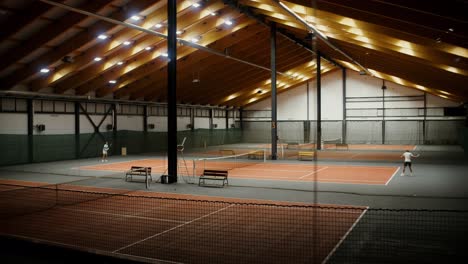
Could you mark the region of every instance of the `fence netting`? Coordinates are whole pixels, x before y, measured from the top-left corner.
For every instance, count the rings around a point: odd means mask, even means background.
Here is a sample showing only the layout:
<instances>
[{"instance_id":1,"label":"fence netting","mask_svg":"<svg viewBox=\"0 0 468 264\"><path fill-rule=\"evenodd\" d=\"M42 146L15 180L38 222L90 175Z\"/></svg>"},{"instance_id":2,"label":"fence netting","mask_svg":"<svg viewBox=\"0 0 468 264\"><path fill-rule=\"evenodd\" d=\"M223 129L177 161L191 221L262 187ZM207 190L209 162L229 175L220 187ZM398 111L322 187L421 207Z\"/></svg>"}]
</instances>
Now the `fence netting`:
<instances>
[{"instance_id":1,"label":"fence netting","mask_svg":"<svg viewBox=\"0 0 468 264\"><path fill-rule=\"evenodd\" d=\"M298 203L241 201L223 198L206 200L195 198L190 199L137 192L124 193L70 184L52 184L37 186L25 186L2 184L0 188L0 233L7 236L31 240L147 262L166 261L172 263L396 263L449 263L466 256L468 224L468 211L444 210L377 209L355 206L322 206Z\"/></svg>"}]
</instances>

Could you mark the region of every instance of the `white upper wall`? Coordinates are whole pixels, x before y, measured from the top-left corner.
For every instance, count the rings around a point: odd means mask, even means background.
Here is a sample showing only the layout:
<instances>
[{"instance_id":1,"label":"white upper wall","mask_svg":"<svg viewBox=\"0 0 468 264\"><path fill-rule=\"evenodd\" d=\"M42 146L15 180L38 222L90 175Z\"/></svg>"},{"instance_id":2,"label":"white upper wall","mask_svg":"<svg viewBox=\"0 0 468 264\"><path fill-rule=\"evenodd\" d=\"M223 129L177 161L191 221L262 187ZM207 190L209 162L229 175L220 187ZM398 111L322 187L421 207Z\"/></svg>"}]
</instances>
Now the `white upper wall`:
<instances>
[{"instance_id":1,"label":"white upper wall","mask_svg":"<svg viewBox=\"0 0 468 264\"><path fill-rule=\"evenodd\" d=\"M322 99L321 108L322 120L343 120L343 109L342 70L337 70L323 75L321 84L322 92ZM277 112L278 120L307 120L307 85L303 84L279 94L278 95L277 106L278 114ZM346 95L348 98L369 97L375 97L380 98L383 96L382 85L384 84L381 79L365 75L361 75L357 72L351 70L347 70L346 81ZM411 88L406 87L393 82L385 81L385 97L404 96L423 96L424 92ZM385 108L424 108L424 102L421 97L419 100L385 101ZM316 103L317 97L315 80L309 83L309 120L316 120ZM427 107L447 107L458 106L458 104L442 98L427 94ZM374 109L383 107L382 101L376 102L350 102L346 103L347 109L360 108L370 108ZM271 99L267 98L245 108L245 110L271 110Z\"/></svg>"},{"instance_id":2,"label":"white upper wall","mask_svg":"<svg viewBox=\"0 0 468 264\"><path fill-rule=\"evenodd\" d=\"M13 134L26 135L27 133L27 116L26 114L18 113L0 113L0 134Z\"/></svg>"}]
</instances>

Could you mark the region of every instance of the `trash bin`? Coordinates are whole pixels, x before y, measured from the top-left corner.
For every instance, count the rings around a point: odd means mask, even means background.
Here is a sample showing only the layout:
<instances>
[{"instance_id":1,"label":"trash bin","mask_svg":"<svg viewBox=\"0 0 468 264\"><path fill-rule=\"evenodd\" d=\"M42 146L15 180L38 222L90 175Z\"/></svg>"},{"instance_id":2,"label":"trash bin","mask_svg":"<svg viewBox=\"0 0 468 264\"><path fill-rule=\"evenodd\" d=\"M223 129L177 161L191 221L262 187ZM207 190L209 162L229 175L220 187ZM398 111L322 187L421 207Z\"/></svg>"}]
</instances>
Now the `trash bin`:
<instances>
[{"instance_id":1,"label":"trash bin","mask_svg":"<svg viewBox=\"0 0 468 264\"><path fill-rule=\"evenodd\" d=\"M121 150L121 154L122 156L126 156L127 154L127 148L126 147L122 147Z\"/></svg>"}]
</instances>

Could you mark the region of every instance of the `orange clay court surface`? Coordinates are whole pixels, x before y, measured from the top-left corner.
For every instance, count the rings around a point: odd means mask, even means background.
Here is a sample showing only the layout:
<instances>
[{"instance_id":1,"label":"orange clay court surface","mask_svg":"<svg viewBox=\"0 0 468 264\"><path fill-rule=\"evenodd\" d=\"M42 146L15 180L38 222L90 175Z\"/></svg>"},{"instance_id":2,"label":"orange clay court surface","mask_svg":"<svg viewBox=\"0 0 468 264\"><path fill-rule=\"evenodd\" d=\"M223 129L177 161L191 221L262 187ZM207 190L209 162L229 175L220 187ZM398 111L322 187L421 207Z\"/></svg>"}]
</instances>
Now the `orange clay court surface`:
<instances>
[{"instance_id":1,"label":"orange clay court surface","mask_svg":"<svg viewBox=\"0 0 468 264\"><path fill-rule=\"evenodd\" d=\"M312 181L340 183L357 184L369 184L386 185L399 169L399 167L391 166L357 166L323 165L289 164L258 163L218 161L206 161L204 165L206 169L229 169L229 177L249 179L295 181L308 182ZM167 161L162 159L144 159L122 162L110 163L79 167L79 169L86 170L120 171L123 172L128 170L133 166L151 167L153 174L163 174L167 166ZM198 168L195 175L201 175L203 170L203 162L196 162ZM186 162L189 173L191 174L193 170L193 161L187 160Z\"/></svg>"},{"instance_id":2,"label":"orange clay court surface","mask_svg":"<svg viewBox=\"0 0 468 264\"><path fill-rule=\"evenodd\" d=\"M166 263L218 263L222 259L224 263L323 263L346 236L366 211L366 207L354 206L334 206L330 208L326 205L315 206L303 203L224 198L216 197L216 201L205 202L206 196L199 196L126 191L125 195L95 196L101 192L108 193L118 193L125 190L116 189L113 191L97 187L60 185L60 198L73 203L49 207L33 213L19 214L12 218L7 217L0 220L0 233L76 248L89 249L90 245L95 250ZM13 214L30 203L55 200L46 189L40 189L35 196L27 195L23 197L8 196L9 185L2 190L6 195L0 202L1 211ZM17 184L20 191L22 186L40 186L44 183L0 180L0 184ZM260 236L246 237L246 230L260 230L269 230ZM207 255L207 245L229 245L229 250L210 250ZM311 238L315 238L321 250L313 254ZM241 252L255 252L255 255L246 255ZM316 226L326 227L317 230ZM175 244L178 250L173 251ZM74 188L69 193L68 188ZM72 202L77 198L77 204ZM87 190L91 196L87 197ZM80 199L81 194L85 200ZM85 192L74 192L80 190Z\"/></svg>"}]
</instances>

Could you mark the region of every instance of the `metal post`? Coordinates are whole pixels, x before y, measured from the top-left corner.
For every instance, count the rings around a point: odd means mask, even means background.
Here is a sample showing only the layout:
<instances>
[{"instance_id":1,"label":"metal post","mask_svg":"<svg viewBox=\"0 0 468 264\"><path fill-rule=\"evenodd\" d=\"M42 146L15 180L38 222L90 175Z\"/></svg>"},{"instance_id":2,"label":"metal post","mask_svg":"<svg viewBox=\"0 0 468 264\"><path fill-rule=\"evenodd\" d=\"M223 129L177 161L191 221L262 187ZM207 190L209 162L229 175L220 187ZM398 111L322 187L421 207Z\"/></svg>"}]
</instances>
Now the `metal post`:
<instances>
[{"instance_id":1,"label":"metal post","mask_svg":"<svg viewBox=\"0 0 468 264\"><path fill-rule=\"evenodd\" d=\"M310 96L309 85L309 81L307 81L306 84L306 115L307 117L305 122L304 120L304 143L309 143L310 141L310 113L309 115L310 109Z\"/></svg>"},{"instance_id":2,"label":"metal post","mask_svg":"<svg viewBox=\"0 0 468 264\"><path fill-rule=\"evenodd\" d=\"M385 144L385 89L386 89L384 84L384 80L383 79L382 94L382 142L380 143Z\"/></svg>"},{"instance_id":3,"label":"metal post","mask_svg":"<svg viewBox=\"0 0 468 264\"><path fill-rule=\"evenodd\" d=\"M317 56L316 60L317 60L316 66L317 64L316 72L317 92L317 141L316 146L317 144L317 150L321 150L322 148L321 143L322 139L321 122L321 61L321 54L318 50L317 52Z\"/></svg>"},{"instance_id":4,"label":"metal post","mask_svg":"<svg viewBox=\"0 0 468 264\"><path fill-rule=\"evenodd\" d=\"M34 125L34 110L33 99L27 99L27 125L28 145L28 162L31 163L34 161L34 137L33 133Z\"/></svg>"},{"instance_id":5,"label":"metal post","mask_svg":"<svg viewBox=\"0 0 468 264\"><path fill-rule=\"evenodd\" d=\"M427 111L427 94L428 93L424 92L424 106L423 113L424 111L423 123L423 132L422 138L423 144L426 144L426 127Z\"/></svg>"},{"instance_id":6,"label":"metal post","mask_svg":"<svg viewBox=\"0 0 468 264\"><path fill-rule=\"evenodd\" d=\"M225 110L225 129L228 130L229 128L229 110Z\"/></svg>"},{"instance_id":7,"label":"metal post","mask_svg":"<svg viewBox=\"0 0 468 264\"><path fill-rule=\"evenodd\" d=\"M191 126L190 130L193 132L194 131L195 123L195 108L191 108L190 113L190 122Z\"/></svg>"},{"instance_id":8,"label":"metal post","mask_svg":"<svg viewBox=\"0 0 468 264\"><path fill-rule=\"evenodd\" d=\"M117 144L117 133L118 129L117 116L117 108L118 108L117 104L113 104L112 106L112 110L113 116L112 114L113 119L112 134L112 143L114 147L114 150L113 148L112 153L116 154L118 153L116 150L116 149L118 145L120 146L120 144ZM101 122L102 124L102 121Z\"/></svg>"},{"instance_id":9,"label":"metal post","mask_svg":"<svg viewBox=\"0 0 468 264\"><path fill-rule=\"evenodd\" d=\"M177 125L176 92L177 49L176 31L177 21L176 7L177 5L176 0L168 0L167 5L168 29L168 34L167 43L169 59L168 68L168 94L167 98L168 102L167 106L168 108L168 132L167 136L168 138L168 173L169 183L177 182Z\"/></svg>"},{"instance_id":10,"label":"metal post","mask_svg":"<svg viewBox=\"0 0 468 264\"><path fill-rule=\"evenodd\" d=\"M270 39L271 43L270 47L271 51L271 112L272 110L271 117L271 159L276 161L277 157L277 141L278 137L277 132L277 89L276 80L277 82L276 75L276 23L272 22L270 30Z\"/></svg>"},{"instance_id":11,"label":"metal post","mask_svg":"<svg viewBox=\"0 0 468 264\"><path fill-rule=\"evenodd\" d=\"M343 114L342 133L342 143L347 143L347 118L346 99L346 76L347 78L346 72L346 68L342 68L342 88L343 98L342 102L343 106Z\"/></svg>"},{"instance_id":12,"label":"metal post","mask_svg":"<svg viewBox=\"0 0 468 264\"><path fill-rule=\"evenodd\" d=\"M74 107L75 129L75 158L78 159L80 158L80 104L79 102L75 102Z\"/></svg>"},{"instance_id":13,"label":"metal post","mask_svg":"<svg viewBox=\"0 0 468 264\"><path fill-rule=\"evenodd\" d=\"M213 128L213 111L214 111L213 109L209 109L209 129L212 130Z\"/></svg>"}]
</instances>

